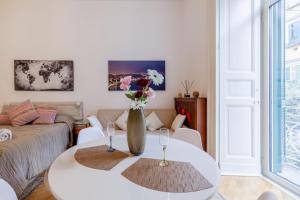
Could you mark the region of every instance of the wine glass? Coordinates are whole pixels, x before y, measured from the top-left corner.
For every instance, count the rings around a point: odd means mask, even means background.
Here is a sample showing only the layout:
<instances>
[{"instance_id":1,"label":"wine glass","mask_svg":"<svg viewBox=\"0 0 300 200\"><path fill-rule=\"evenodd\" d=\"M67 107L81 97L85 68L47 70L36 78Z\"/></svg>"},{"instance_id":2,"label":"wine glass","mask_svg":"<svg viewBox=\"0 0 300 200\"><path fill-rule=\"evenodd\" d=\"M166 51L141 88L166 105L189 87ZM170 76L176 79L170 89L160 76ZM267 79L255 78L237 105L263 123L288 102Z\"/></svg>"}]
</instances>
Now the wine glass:
<instances>
[{"instance_id":1,"label":"wine glass","mask_svg":"<svg viewBox=\"0 0 300 200\"><path fill-rule=\"evenodd\" d=\"M108 152L114 152L115 150L112 146L112 141L113 137L115 134L115 124L112 122L108 122L107 125L107 135L109 142L109 147L107 149Z\"/></svg>"},{"instance_id":2,"label":"wine glass","mask_svg":"<svg viewBox=\"0 0 300 200\"><path fill-rule=\"evenodd\" d=\"M159 142L160 144L163 148L163 159L164 160L160 161L159 165L162 167L164 167L168 166L168 162L166 160L166 150L169 143L169 130L166 128L161 128L160 131L159 138Z\"/></svg>"}]
</instances>

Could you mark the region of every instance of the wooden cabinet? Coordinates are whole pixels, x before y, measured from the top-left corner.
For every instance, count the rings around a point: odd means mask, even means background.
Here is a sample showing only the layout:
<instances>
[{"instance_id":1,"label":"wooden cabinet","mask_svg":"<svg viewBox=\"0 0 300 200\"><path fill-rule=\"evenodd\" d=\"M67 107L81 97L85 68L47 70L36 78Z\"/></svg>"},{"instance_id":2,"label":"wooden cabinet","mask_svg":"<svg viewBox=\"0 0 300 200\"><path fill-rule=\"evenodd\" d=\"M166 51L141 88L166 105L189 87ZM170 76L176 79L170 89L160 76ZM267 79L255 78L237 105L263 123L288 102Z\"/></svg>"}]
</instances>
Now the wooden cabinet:
<instances>
[{"instance_id":1,"label":"wooden cabinet","mask_svg":"<svg viewBox=\"0 0 300 200\"><path fill-rule=\"evenodd\" d=\"M205 98L175 98L175 108L177 112L177 113L181 114L186 115L186 119L184 123L184 125L188 127L189 128L194 129L200 132L202 141L203 148L206 152L207 148L207 99Z\"/></svg>"},{"instance_id":2,"label":"wooden cabinet","mask_svg":"<svg viewBox=\"0 0 300 200\"><path fill-rule=\"evenodd\" d=\"M73 145L76 145L77 143L77 139L80 131L85 128L89 127L89 123L87 121L83 120L84 121L77 121L74 123L73 132Z\"/></svg>"}]
</instances>

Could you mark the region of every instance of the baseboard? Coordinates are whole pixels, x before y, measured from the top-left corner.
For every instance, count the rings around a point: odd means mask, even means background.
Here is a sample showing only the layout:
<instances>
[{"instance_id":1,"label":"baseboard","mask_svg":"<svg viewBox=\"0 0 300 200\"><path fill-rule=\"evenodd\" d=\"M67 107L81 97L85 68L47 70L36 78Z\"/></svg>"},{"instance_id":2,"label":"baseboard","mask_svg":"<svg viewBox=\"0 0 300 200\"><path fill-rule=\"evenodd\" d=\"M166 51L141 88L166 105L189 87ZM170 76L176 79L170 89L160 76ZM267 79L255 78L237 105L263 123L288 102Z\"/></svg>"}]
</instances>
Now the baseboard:
<instances>
[{"instance_id":1,"label":"baseboard","mask_svg":"<svg viewBox=\"0 0 300 200\"><path fill-rule=\"evenodd\" d=\"M224 176L238 176L253 177L262 177L262 174L260 173L243 173L229 172L221 172L221 175Z\"/></svg>"},{"instance_id":2,"label":"baseboard","mask_svg":"<svg viewBox=\"0 0 300 200\"><path fill-rule=\"evenodd\" d=\"M300 200L300 196L298 196L289 190L283 187L269 178L263 175L260 177L266 181L275 186L290 196L296 200Z\"/></svg>"},{"instance_id":3,"label":"baseboard","mask_svg":"<svg viewBox=\"0 0 300 200\"><path fill-rule=\"evenodd\" d=\"M261 171L261 167L257 165L249 164L240 164L225 163L221 164L221 174L224 175L229 175L246 176L260 176L262 175Z\"/></svg>"}]
</instances>

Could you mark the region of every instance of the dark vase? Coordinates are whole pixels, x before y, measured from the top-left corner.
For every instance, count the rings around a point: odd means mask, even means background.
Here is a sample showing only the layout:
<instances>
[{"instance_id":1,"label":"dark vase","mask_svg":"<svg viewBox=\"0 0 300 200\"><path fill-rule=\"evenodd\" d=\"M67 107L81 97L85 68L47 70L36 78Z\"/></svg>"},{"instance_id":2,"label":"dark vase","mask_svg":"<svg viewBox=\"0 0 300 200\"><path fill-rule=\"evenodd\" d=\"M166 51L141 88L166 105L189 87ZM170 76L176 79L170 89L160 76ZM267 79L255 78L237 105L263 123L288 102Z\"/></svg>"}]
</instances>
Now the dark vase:
<instances>
[{"instance_id":1,"label":"dark vase","mask_svg":"<svg viewBox=\"0 0 300 200\"><path fill-rule=\"evenodd\" d=\"M141 155L144 151L146 139L146 127L143 109L138 109L136 110L130 109L129 112L127 124L127 140L129 149L132 154L136 156Z\"/></svg>"}]
</instances>

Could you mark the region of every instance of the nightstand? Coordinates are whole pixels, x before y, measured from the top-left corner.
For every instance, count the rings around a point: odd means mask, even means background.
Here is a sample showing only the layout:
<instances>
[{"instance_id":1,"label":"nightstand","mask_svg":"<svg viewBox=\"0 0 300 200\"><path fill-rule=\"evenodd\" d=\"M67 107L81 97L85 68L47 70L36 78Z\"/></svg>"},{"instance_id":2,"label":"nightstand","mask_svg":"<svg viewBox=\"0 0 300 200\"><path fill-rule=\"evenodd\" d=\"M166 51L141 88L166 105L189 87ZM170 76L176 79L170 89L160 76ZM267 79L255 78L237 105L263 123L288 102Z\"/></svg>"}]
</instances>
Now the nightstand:
<instances>
[{"instance_id":1,"label":"nightstand","mask_svg":"<svg viewBox=\"0 0 300 200\"><path fill-rule=\"evenodd\" d=\"M88 128L90 126L88 121L86 120L79 120L81 121L76 121L74 122L73 133L73 145L76 145L77 144L77 140L80 130L85 129L83 128Z\"/></svg>"}]
</instances>

